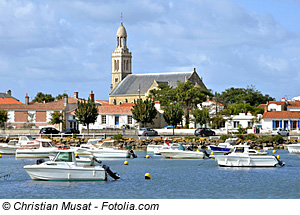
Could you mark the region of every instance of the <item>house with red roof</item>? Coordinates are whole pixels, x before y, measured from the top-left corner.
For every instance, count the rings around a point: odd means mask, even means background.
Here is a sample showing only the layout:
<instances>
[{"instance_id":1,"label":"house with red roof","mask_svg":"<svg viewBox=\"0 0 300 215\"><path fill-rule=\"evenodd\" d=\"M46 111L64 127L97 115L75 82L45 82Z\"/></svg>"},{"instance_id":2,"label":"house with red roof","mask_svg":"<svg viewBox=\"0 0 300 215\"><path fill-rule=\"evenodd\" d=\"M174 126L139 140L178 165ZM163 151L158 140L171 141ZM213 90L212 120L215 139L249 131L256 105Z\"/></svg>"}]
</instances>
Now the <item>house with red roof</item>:
<instances>
[{"instance_id":1,"label":"house with red roof","mask_svg":"<svg viewBox=\"0 0 300 215\"><path fill-rule=\"evenodd\" d=\"M295 131L295 132L300 130L300 101L298 100L293 101L291 100L287 100L284 98L280 101L270 101L265 107L265 111L262 117L262 128L265 130L271 130L279 128L283 128L288 130Z\"/></svg>"}]
</instances>

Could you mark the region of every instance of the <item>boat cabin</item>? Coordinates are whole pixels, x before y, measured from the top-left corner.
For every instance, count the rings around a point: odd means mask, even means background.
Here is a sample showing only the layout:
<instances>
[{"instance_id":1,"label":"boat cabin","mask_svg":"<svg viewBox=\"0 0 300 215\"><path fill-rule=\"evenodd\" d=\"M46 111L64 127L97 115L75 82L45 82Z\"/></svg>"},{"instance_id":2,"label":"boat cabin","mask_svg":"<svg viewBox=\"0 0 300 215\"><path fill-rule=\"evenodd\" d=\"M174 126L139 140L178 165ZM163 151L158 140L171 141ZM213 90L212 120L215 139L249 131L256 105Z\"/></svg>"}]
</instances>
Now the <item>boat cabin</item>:
<instances>
[{"instance_id":1,"label":"boat cabin","mask_svg":"<svg viewBox=\"0 0 300 215\"><path fill-rule=\"evenodd\" d=\"M54 159L54 162L76 162L75 156L73 151L59 151Z\"/></svg>"},{"instance_id":2,"label":"boat cabin","mask_svg":"<svg viewBox=\"0 0 300 215\"><path fill-rule=\"evenodd\" d=\"M119 146L118 141L114 140L110 140L108 141L103 141L103 142L100 146L99 148L119 148Z\"/></svg>"}]
</instances>

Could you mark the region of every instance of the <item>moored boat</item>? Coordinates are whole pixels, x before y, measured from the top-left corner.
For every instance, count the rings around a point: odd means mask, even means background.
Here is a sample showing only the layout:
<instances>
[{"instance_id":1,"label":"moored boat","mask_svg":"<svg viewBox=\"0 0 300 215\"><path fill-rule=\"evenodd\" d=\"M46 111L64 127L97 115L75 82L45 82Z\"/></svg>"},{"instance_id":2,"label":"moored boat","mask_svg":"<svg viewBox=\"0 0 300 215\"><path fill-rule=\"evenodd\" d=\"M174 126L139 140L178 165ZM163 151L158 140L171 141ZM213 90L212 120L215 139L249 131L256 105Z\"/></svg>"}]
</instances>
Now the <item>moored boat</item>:
<instances>
[{"instance_id":1,"label":"moored boat","mask_svg":"<svg viewBox=\"0 0 300 215\"><path fill-rule=\"evenodd\" d=\"M52 141L48 139L35 139L35 140L23 146L16 150L16 158L48 158L50 154L51 153L55 152L58 148L53 146L52 143Z\"/></svg>"},{"instance_id":2,"label":"moored boat","mask_svg":"<svg viewBox=\"0 0 300 215\"><path fill-rule=\"evenodd\" d=\"M179 159L204 159L206 155L206 153L202 151L198 150L196 151L192 151L185 148L180 144L179 143L179 147L175 148L177 149L171 148L167 149L163 149L159 151L162 156L164 156L164 158Z\"/></svg>"},{"instance_id":3,"label":"moored boat","mask_svg":"<svg viewBox=\"0 0 300 215\"><path fill-rule=\"evenodd\" d=\"M134 158L135 156L132 150L128 150L122 149L118 146L118 142L115 140L107 140L100 143L99 144L87 145L83 146L76 149L76 153L79 155L92 155L96 157L97 158L130 158L131 154Z\"/></svg>"},{"instance_id":4,"label":"moored boat","mask_svg":"<svg viewBox=\"0 0 300 215\"><path fill-rule=\"evenodd\" d=\"M27 135L28 136L20 136L18 140L11 140L7 143L0 143L0 154L9 155L13 155L15 154L17 149L21 147L21 146L26 144L34 140L31 136Z\"/></svg>"},{"instance_id":5,"label":"moored boat","mask_svg":"<svg viewBox=\"0 0 300 215\"><path fill-rule=\"evenodd\" d=\"M118 174L111 171L109 167L105 165L99 166L95 166L93 162L89 165L78 166L73 150L60 150L57 154L54 159L46 162L38 160L37 164L23 166L25 170L33 180L61 181L104 181L108 179L108 175L115 179L119 179L120 178ZM93 157L91 157L91 161L96 161L101 163Z\"/></svg>"},{"instance_id":6,"label":"moored boat","mask_svg":"<svg viewBox=\"0 0 300 215\"><path fill-rule=\"evenodd\" d=\"M212 152L217 153L226 153L233 149L233 148L236 143L238 139L239 138L229 138L227 139L226 139L224 143L218 143L218 145L210 145L209 148Z\"/></svg>"},{"instance_id":7,"label":"moored boat","mask_svg":"<svg viewBox=\"0 0 300 215\"><path fill-rule=\"evenodd\" d=\"M285 145L290 153L300 154L300 143L296 143L298 144L293 144Z\"/></svg>"},{"instance_id":8,"label":"moored boat","mask_svg":"<svg viewBox=\"0 0 300 215\"><path fill-rule=\"evenodd\" d=\"M285 164L276 157L277 156L269 155L262 153L256 152L250 149L251 148L247 145L236 145L230 153L222 155L215 155L215 160L218 164L219 166L230 167L276 167L277 165L282 166Z\"/></svg>"}]
</instances>

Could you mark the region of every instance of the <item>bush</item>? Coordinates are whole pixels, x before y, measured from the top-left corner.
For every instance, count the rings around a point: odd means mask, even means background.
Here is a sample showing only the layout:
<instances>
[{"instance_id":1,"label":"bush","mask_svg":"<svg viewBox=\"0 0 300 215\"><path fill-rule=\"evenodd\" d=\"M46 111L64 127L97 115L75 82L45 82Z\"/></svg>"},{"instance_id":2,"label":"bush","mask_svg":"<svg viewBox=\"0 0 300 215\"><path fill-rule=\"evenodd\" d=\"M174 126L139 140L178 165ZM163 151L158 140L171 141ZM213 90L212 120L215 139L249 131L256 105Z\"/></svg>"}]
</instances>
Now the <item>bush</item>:
<instances>
[{"instance_id":1,"label":"bush","mask_svg":"<svg viewBox=\"0 0 300 215\"><path fill-rule=\"evenodd\" d=\"M273 136L272 142L273 142L281 144L283 143L283 139L281 135L275 135L277 136Z\"/></svg>"},{"instance_id":2,"label":"bush","mask_svg":"<svg viewBox=\"0 0 300 215\"><path fill-rule=\"evenodd\" d=\"M114 139L119 141L123 138L122 134L116 134L118 135L114 135L113 138Z\"/></svg>"},{"instance_id":3,"label":"bush","mask_svg":"<svg viewBox=\"0 0 300 215\"><path fill-rule=\"evenodd\" d=\"M231 138L231 135L222 135L220 138L220 140L224 141L229 138Z\"/></svg>"}]
</instances>

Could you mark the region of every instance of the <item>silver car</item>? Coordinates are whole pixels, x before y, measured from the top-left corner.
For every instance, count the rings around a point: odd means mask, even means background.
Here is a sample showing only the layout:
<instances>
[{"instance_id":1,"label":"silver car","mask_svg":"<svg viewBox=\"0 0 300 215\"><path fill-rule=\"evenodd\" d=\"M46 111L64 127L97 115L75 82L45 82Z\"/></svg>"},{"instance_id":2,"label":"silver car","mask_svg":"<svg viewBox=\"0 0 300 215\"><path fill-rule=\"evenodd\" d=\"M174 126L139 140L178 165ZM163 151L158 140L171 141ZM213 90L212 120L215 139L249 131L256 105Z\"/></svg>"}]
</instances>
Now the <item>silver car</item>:
<instances>
[{"instance_id":1,"label":"silver car","mask_svg":"<svg viewBox=\"0 0 300 215\"><path fill-rule=\"evenodd\" d=\"M138 136L154 136L158 135L158 132L155 130L151 128L140 128L138 132Z\"/></svg>"},{"instance_id":2,"label":"silver car","mask_svg":"<svg viewBox=\"0 0 300 215\"><path fill-rule=\"evenodd\" d=\"M272 136L280 135L283 136L289 136L289 131L285 129L281 128L276 128L278 129L273 129L271 133Z\"/></svg>"}]
</instances>

